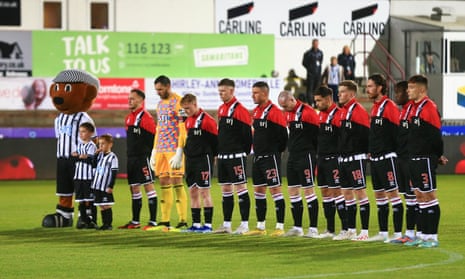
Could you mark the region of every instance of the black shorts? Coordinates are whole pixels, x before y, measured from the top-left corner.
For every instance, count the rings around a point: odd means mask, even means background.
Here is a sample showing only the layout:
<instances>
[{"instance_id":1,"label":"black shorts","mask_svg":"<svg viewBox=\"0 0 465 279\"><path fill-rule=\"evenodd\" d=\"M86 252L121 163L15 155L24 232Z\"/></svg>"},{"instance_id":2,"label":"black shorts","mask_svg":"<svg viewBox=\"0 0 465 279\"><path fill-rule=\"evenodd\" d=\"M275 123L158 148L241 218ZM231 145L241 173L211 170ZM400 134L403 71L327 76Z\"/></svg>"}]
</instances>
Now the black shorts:
<instances>
[{"instance_id":1,"label":"black shorts","mask_svg":"<svg viewBox=\"0 0 465 279\"><path fill-rule=\"evenodd\" d=\"M231 184L235 185L242 184L246 184L247 182L246 168L247 158L245 154L237 153L239 154L222 154L218 155L217 163L218 173L218 181L220 185L227 184Z\"/></svg>"},{"instance_id":2,"label":"black shorts","mask_svg":"<svg viewBox=\"0 0 465 279\"><path fill-rule=\"evenodd\" d=\"M397 178L398 174L397 159L396 157L384 158L385 159L376 160L380 157L376 158L372 158L370 162L371 162L371 172L373 188L375 192L383 191L388 192L398 189L398 183Z\"/></svg>"},{"instance_id":3,"label":"black shorts","mask_svg":"<svg viewBox=\"0 0 465 279\"><path fill-rule=\"evenodd\" d=\"M263 156L254 156L252 170L252 178L254 187L259 186L264 186L269 185L267 186L274 187L281 186L281 160L280 156L276 155L267 155Z\"/></svg>"},{"instance_id":4,"label":"black shorts","mask_svg":"<svg viewBox=\"0 0 465 279\"><path fill-rule=\"evenodd\" d=\"M366 166L367 164L366 159L358 159L359 155L353 156L343 157L340 161L340 170L341 184L341 188L346 189L350 189L357 190L366 188Z\"/></svg>"},{"instance_id":5,"label":"black shorts","mask_svg":"<svg viewBox=\"0 0 465 279\"><path fill-rule=\"evenodd\" d=\"M56 195L59 196L69 196L69 197L73 196L74 190L74 181L75 163L75 159L71 158L57 158L56 181Z\"/></svg>"},{"instance_id":6,"label":"black shorts","mask_svg":"<svg viewBox=\"0 0 465 279\"><path fill-rule=\"evenodd\" d=\"M127 176L128 184L131 186L146 185L154 182L154 175L152 170L150 166L149 158L145 156L139 156L137 157L128 157L127 162Z\"/></svg>"},{"instance_id":7,"label":"black shorts","mask_svg":"<svg viewBox=\"0 0 465 279\"><path fill-rule=\"evenodd\" d=\"M409 164L409 168L412 185L413 189L417 189L421 192L431 192L436 190L436 170L438 163L438 157L415 157L410 159Z\"/></svg>"},{"instance_id":8,"label":"black shorts","mask_svg":"<svg viewBox=\"0 0 465 279\"><path fill-rule=\"evenodd\" d=\"M409 170L409 159L404 157L398 157L397 161L398 163L398 173L397 178L399 190L400 193L410 195L414 195L414 193L411 184Z\"/></svg>"},{"instance_id":9,"label":"black shorts","mask_svg":"<svg viewBox=\"0 0 465 279\"><path fill-rule=\"evenodd\" d=\"M192 157L186 157L185 160L186 167L185 168L185 175L187 184L189 188L195 186L202 188L209 188L211 184L211 178L213 169L212 168L212 155L202 155L204 156Z\"/></svg>"},{"instance_id":10,"label":"black shorts","mask_svg":"<svg viewBox=\"0 0 465 279\"><path fill-rule=\"evenodd\" d=\"M109 205L113 205L115 203L113 194L110 194L104 191L96 190L95 191L95 196L94 205L99 206Z\"/></svg>"},{"instance_id":11,"label":"black shorts","mask_svg":"<svg viewBox=\"0 0 465 279\"><path fill-rule=\"evenodd\" d=\"M340 172L339 167L338 157L334 156L330 156L326 157L320 156L318 158L317 167L318 165L317 174L318 184L320 188L332 188L336 189L340 188L341 183L340 178Z\"/></svg>"},{"instance_id":12,"label":"black shorts","mask_svg":"<svg viewBox=\"0 0 465 279\"><path fill-rule=\"evenodd\" d=\"M288 187L300 187L305 188L314 187L315 160L316 161L314 154L306 153L290 153L287 162L287 175Z\"/></svg>"},{"instance_id":13,"label":"black shorts","mask_svg":"<svg viewBox=\"0 0 465 279\"><path fill-rule=\"evenodd\" d=\"M93 190L91 190L91 188L92 180L76 180L74 181L75 195L75 200L76 202L80 202L93 201L94 197Z\"/></svg>"}]
</instances>

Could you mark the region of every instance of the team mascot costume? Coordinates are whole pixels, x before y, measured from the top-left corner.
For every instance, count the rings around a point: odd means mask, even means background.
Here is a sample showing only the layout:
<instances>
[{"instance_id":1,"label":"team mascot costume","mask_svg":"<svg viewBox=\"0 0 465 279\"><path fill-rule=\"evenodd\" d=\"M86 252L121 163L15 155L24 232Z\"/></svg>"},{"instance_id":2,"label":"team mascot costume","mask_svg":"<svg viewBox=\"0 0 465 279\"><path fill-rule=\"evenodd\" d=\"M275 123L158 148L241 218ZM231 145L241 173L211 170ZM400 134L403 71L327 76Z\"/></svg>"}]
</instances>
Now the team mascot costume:
<instances>
[{"instance_id":1,"label":"team mascot costume","mask_svg":"<svg viewBox=\"0 0 465 279\"><path fill-rule=\"evenodd\" d=\"M91 106L97 95L99 84L99 80L95 77L85 71L73 69L69 69L61 72L55 77L49 91L53 103L56 109L60 112L55 121L55 132L57 139L57 153L56 194L58 197L58 203L56 206L56 212L45 216L42 222L42 227L71 227L73 224L73 199L74 187L73 182L75 161L70 154L76 150L79 138L79 127L82 123L89 122L94 124L93 120L86 112Z\"/></svg>"}]
</instances>

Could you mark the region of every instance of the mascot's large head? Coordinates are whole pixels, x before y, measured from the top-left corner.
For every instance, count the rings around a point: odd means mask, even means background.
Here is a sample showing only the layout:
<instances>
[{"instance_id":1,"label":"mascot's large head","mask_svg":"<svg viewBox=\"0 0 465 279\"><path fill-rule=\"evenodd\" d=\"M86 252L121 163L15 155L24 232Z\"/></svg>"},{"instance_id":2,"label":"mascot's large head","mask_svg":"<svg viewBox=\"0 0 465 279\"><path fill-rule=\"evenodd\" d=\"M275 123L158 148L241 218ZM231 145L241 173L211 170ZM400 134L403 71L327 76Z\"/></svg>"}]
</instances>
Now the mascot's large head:
<instances>
[{"instance_id":1,"label":"mascot's large head","mask_svg":"<svg viewBox=\"0 0 465 279\"><path fill-rule=\"evenodd\" d=\"M50 96L56 109L65 114L73 114L79 112L87 111L91 106L94 99L96 98L99 86L99 80L92 75L82 70L74 69L69 69L61 72L54 78L53 83L50 88Z\"/></svg>"}]
</instances>

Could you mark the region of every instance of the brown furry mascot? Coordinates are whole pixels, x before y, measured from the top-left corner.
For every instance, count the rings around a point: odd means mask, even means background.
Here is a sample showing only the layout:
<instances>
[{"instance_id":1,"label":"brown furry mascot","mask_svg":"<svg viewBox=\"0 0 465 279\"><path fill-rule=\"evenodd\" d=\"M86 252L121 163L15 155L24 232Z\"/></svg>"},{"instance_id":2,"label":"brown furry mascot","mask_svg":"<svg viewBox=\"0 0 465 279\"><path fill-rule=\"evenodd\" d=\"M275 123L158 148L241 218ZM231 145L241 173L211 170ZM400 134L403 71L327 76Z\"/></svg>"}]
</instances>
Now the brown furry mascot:
<instances>
[{"instance_id":1,"label":"brown furry mascot","mask_svg":"<svg viewBox=\"0 0 465 279\"><path fill-rule=\"evenodd\" d=\"M57 139L57 151L56 194L58 197L58 203L56 207L56 213L45 216L42 222L42 227L69 227L73 225L73 200L74 186L73 181L75 165L75 161L71 155L76 149L79 137L79 127L82 123L89 122L94 124L93 120L86 112L91 106L94 99L96 98L99 86L99 80L90 74L81 70L71 69L60 72L54 79L49 91L53 104L60 113L55 120L55 132Z\"/></svg>"}]
</instances>

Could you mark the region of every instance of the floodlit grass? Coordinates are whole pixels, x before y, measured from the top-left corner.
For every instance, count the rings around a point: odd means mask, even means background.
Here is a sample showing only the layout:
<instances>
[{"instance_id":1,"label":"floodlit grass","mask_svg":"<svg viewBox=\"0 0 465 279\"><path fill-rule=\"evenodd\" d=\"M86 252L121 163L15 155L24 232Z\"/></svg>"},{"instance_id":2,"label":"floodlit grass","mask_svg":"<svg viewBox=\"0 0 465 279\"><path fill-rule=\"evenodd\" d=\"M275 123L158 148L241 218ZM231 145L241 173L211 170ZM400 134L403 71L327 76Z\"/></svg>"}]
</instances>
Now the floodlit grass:
<instances>
[{"instance_id":1,"label":"floodlit grass","mask_svg":"<svg viewBox=\"0 0 465 279\"><path fill-rule=\"evenodd\" d=\"M464 176L438 176L439 190L438 194L441 206L440 248L430 249L412 248L380 243L363 243L347 241L318 240L301 238L281 238L202 234L147 232L140 230L118 230L108 231L78 230L74 228L52 229L40 228L42 217L53 212L56 202L54 181L0 181L0 278L329 278L462 278L464 271L465 243L462 238L465 234ZM130 218L130 194L124 180L119 180L115 190L114 227L126 223ZM222 220L221 207L221 195L219 187L215 186L212 190L215 204L214 227L220 226ZM371 235L377 233L376 209L372 195L369 196L372 203L370 226ZM270 200L268 208L267 225L270 232L274 226L274 207ZM146 222L148 213L145 196L141 221ZM286 214L286 228L290 228L293 223L289 208ZM239 216L237 206L233 217L234 227L238 225ZM324 230L325 220L320 209L320 231ZM255 214L252 200L251 227L255 227ZM304 226L308 226L308 215L304 212ZM174 207L172 223L177 222Z\"/></svg>"}]
</instances>

